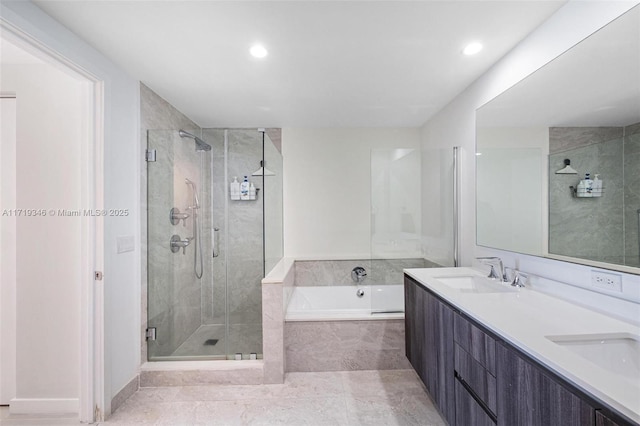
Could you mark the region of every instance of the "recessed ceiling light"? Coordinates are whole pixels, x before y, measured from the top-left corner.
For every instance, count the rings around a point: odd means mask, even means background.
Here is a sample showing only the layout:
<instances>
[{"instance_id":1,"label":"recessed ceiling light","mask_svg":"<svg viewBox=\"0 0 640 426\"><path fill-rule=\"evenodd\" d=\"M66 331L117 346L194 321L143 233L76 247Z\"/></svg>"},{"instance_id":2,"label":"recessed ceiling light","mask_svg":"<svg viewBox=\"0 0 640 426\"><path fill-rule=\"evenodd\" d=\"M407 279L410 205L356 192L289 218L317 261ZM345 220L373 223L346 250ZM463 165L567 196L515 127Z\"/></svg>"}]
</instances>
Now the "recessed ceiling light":
<instances>
[{"instance_id":1,"label":"recessed ceiling light","mask_svg":"<svg viewBox=\"0 0 640 426\"><path fill-rule=\"evenodd\" d=\"M253 57L258 58L262 58L266 57L268 53L267 49L263 46L259 44L255 44L257 45L253 45L250 49L250 53Z\"/></svg>"},{"instance_id":2,"label":"recessed ceiling light","mask_svg":"<svg viewBox=\"0 0 640 426\"><path fill-rule=\"evenodd\" d=\"M463 49L463 54L468 55L472 55L476 54L481 51L483 47L481 43L477 42L473 42L469 44Z\"/></svg>"}]
</instances>

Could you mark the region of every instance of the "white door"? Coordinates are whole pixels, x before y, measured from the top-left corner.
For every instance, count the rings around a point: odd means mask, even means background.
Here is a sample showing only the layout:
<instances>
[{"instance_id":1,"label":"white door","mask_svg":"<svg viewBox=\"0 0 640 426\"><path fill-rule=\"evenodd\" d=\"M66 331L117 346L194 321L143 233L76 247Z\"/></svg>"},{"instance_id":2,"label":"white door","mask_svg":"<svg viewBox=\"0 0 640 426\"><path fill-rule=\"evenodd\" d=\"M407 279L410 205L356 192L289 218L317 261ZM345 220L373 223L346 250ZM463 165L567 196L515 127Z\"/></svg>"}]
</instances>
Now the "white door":
<instances>
[{"instance_id":1,"label":"white door","mask_svg":"<svg viewBox=\"0 0 640 426\"><path fill-rule=\"evenodd\" d=\"M0 349L2 394L0 402L9 405L10 413L20 414L55 413L78 413L83 420L92 420L93 406L91 376L93 370L91 358L93 333L90 327L93 313L93 295L88 291L93 285L93 250L94 219L83 212L92 207L93 188L91 172L93 165L91 83L71 70L22 51L20 55L11 56L3 49L1 66L2 91L15 94L14 107L2 108L2 147L0 155L0 181L1 191L0 228L2 232L0 264L1 283L1 328ZM4 47L12 44L4 39Z\"/></svg>"}]
</instances>

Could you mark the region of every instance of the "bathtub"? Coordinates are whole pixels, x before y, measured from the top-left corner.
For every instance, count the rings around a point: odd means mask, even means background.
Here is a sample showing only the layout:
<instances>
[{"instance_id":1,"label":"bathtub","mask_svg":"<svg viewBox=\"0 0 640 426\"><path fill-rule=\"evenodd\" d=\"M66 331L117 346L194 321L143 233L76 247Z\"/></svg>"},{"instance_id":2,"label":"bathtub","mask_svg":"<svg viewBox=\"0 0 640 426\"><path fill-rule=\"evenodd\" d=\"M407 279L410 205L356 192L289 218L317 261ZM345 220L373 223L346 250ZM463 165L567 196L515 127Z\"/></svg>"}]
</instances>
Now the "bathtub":
<instances>
[{"instance_id":1,"label":"bathtub","mask_svg":"<svg viewBox=\"0 0 640 426\"><path fill-rule=\"evenodd\" d=\"M404 319L404 285L385 285L357 286L294 286L287 308L285 317L286 321L320 321ZM363 292L362 298L357 295L358 289Z\"/></svg>"}]
</instances>

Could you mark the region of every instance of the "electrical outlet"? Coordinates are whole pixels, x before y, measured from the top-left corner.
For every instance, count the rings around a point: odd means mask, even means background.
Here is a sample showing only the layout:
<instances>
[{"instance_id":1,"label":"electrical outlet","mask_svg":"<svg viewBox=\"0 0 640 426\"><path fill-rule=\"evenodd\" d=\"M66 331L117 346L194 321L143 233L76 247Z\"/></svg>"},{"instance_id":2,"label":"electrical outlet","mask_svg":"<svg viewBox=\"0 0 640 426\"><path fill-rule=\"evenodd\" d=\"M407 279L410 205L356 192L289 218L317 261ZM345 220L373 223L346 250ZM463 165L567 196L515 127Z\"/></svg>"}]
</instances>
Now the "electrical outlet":
<instances>
[{"instance_id":1,"label":"electrical outlet","mask_svg":"<svg viewBox=\"0 0 640 426\"><path fill-rule=\"evenodd\" d=\"M591 273L591 283L593 287L595 287L611 291L622 292L622 276L618 274L609 273L605 272L592 270Z\"/></svg>"}]
</instances>

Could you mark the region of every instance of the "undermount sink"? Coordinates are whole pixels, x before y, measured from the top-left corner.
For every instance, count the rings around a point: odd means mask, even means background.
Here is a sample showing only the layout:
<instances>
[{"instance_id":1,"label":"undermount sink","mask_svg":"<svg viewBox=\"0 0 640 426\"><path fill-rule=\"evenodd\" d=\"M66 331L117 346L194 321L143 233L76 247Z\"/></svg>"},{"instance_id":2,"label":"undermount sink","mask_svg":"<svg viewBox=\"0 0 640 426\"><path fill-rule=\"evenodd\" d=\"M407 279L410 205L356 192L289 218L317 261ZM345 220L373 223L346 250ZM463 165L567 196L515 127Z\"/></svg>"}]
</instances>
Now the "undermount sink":
<instances>
[{"instance_id":1,"label":"undermount sink","mask_svg":"<svg viewBox=\"0 0 640 426\"><path fill-rule=\"evenodd\" d=\"M497 282L488 278L475 275L470 275L466 276L448 276L434 277L436 280L449 287L457 290L461 292L476 293L492 293L517 292L517 289Z\"/></svg>"},{"instance_id":2,"label":"undermount sink","mask_svg":"<svg viewBox=\"0 0 640 426\"><path fill-rule=\"evenodd\" d=\"M640 378L640 336L628 333L608 333L604 334L563 335L551 336L544 336L549 340L568 349L578 355L615 374L623 376L632 380L637 383Z\"/></svg>"}]
</instances>

